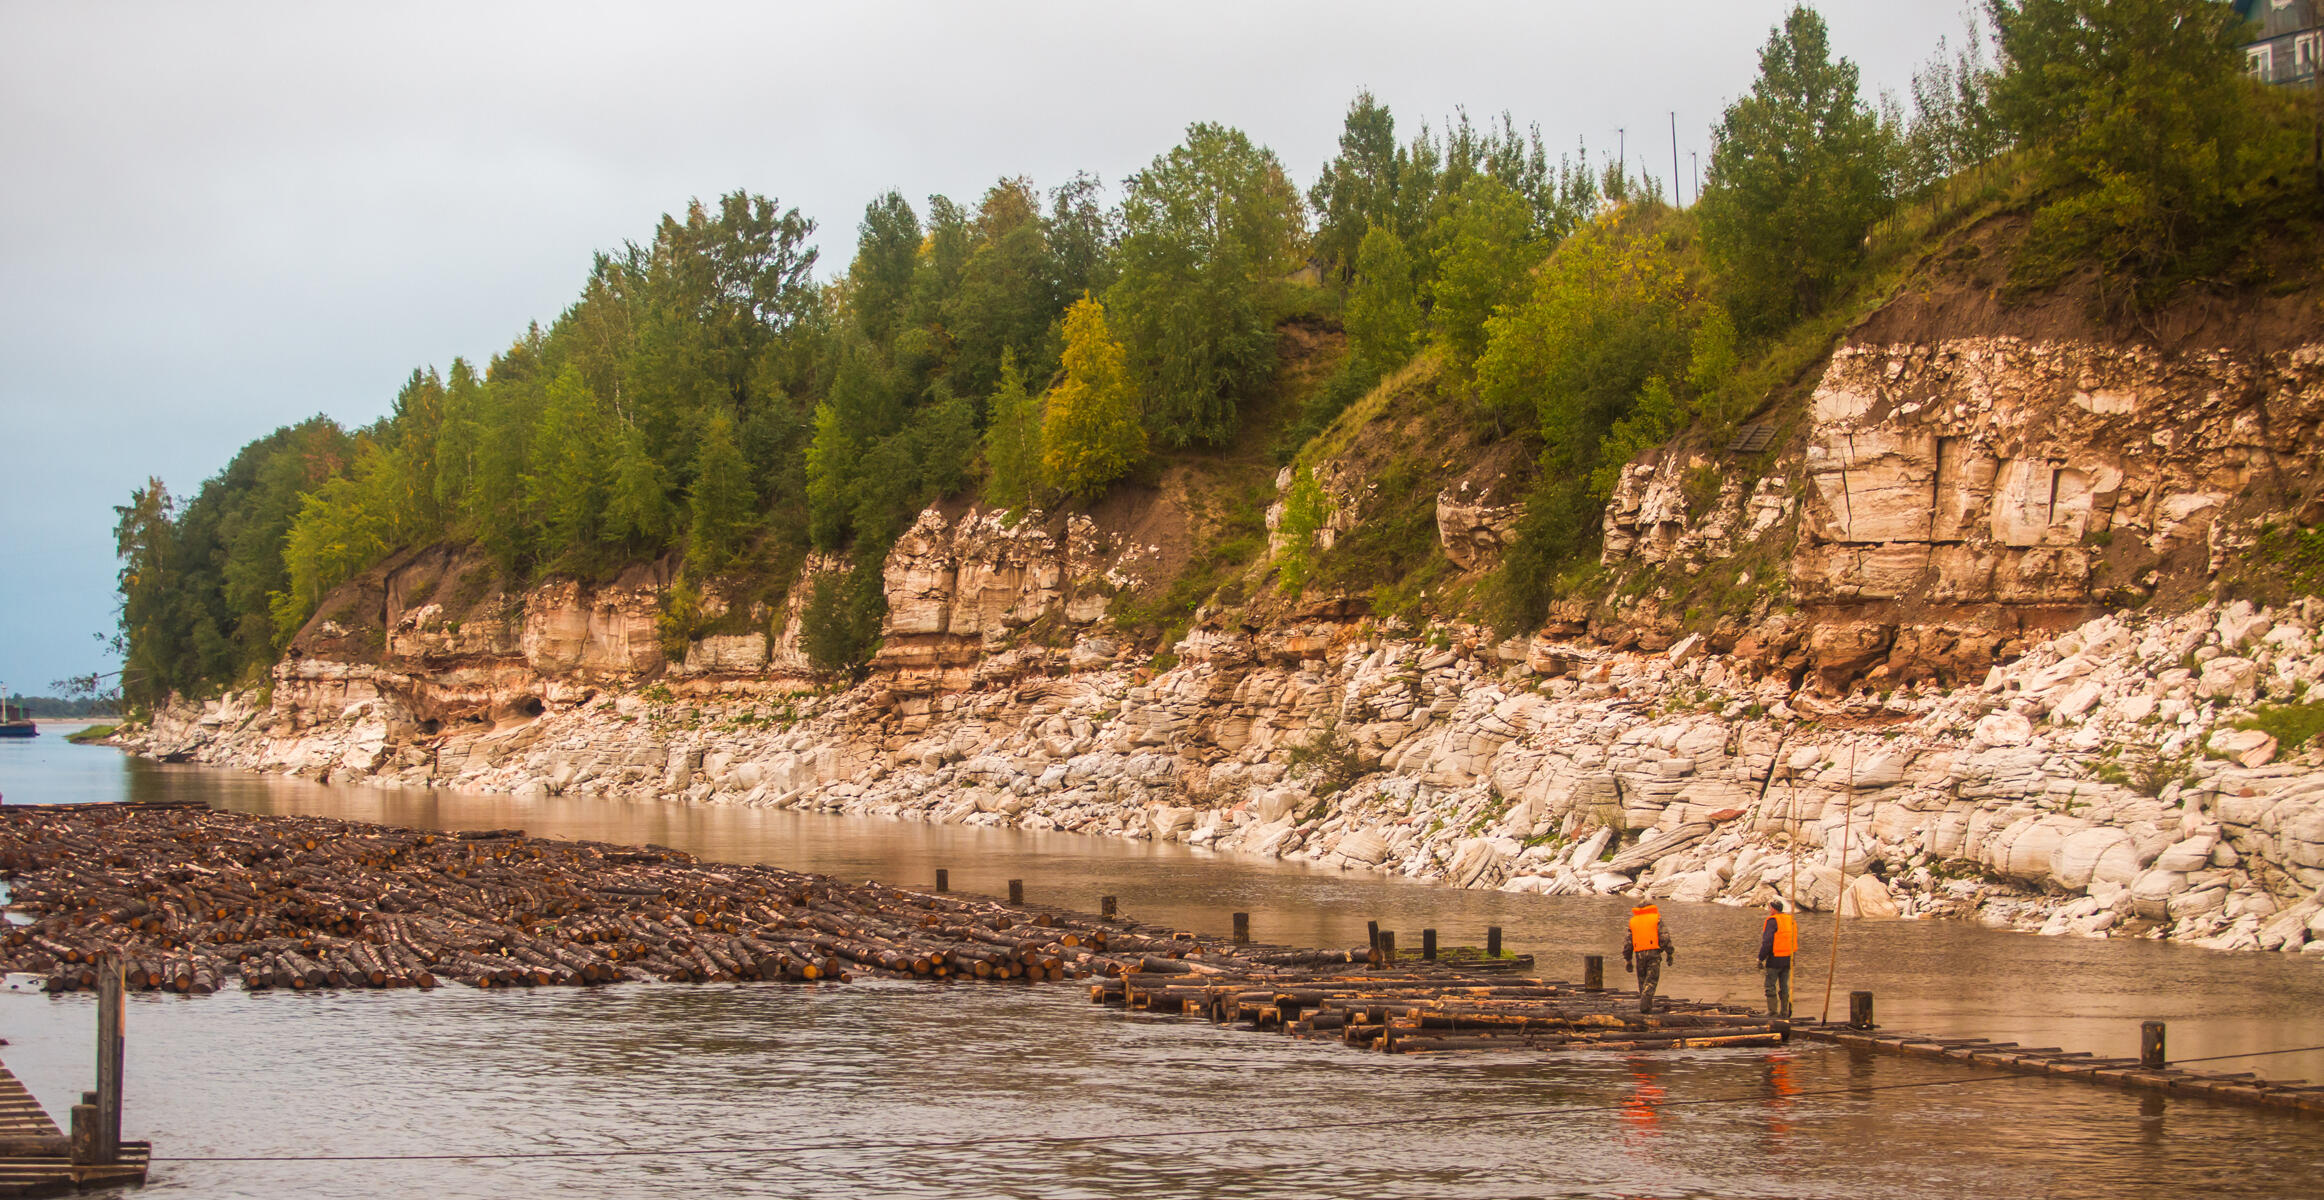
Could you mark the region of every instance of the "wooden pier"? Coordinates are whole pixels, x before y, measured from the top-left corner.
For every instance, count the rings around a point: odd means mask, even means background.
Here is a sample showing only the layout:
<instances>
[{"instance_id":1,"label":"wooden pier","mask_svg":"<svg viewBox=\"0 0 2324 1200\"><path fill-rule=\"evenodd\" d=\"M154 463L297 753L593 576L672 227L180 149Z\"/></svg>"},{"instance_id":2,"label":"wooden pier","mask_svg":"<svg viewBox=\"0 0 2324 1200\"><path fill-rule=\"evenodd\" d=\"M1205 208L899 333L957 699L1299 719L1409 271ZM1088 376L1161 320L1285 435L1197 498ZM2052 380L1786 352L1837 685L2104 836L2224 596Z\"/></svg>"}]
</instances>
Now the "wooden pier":
<instances>
[{"instance_id":1,"label":"wooden pier","mask_svg":"<svg viewBox=\"0 0 2324 1200\"><path fill-rule=\"evenodd\" d=\"M2249 1072L2227 1073L2175 1067L2162 1054L2160 1023L2147 1023L2146 1054L2139 1058L2111 1058L2054 1047L2029 1047L1972 1037L1933 1037L1837 1023L1793 1022L1792 1033L1801 1039L1838 1044L1856 1051L1953 1062L2025 1074L2048 1075L2153 1094L2202 1098L2230 1103L2306 1113L2324 1113L2324 1087L2301 1080L2271 1080Z\"/></svg>"}]
</instances>

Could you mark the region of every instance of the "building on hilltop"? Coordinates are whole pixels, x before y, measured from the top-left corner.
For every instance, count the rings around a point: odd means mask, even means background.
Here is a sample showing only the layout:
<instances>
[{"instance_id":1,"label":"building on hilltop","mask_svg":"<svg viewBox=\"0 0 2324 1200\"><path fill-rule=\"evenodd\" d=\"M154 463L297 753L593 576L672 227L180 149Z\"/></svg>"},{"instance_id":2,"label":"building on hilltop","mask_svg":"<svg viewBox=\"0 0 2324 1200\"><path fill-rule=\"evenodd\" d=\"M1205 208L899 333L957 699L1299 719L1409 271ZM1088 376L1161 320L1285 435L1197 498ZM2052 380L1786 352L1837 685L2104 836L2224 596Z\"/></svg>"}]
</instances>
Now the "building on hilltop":
<instances>
[{"instance_id":1,"label":"building on hilltop","mask_svg":"<svg viewBox=\"0 0 2324 1200\"><path fill-rule=\"evenodd\" d=\"M2244 45L2248 73L2260 81L2275 84L2311 84L2318 78L2319 59L2324 57L2324 4L2319 0L2233 0L2236 13L2257 26L2257 38Z\"/></svg>"}]
</instances>

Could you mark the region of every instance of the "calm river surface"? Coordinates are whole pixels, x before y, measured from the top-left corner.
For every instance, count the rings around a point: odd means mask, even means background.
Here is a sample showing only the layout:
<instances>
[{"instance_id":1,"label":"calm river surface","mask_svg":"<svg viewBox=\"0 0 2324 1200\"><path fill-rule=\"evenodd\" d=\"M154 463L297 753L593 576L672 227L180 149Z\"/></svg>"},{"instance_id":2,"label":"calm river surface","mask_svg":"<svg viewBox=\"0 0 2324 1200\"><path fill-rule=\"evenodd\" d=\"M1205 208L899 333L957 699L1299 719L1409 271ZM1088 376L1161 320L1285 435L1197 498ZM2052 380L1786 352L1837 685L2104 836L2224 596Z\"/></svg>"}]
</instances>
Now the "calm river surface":
<instances>
[{"instance_id":1,"label":"calm river surface","mask_svg":"<svg viewBox=\"0 0 2324 1200\"><path fill-rule=\"evenodd\" d=\"M221 1196L543 1195L1248 1196L1348 1197L1585 1196L1949 1197L2314 1196L2324 1192L2324 1125L2288 1116L1816 1047L1513 1060L1384 1056L1094 1007L1081 987L626 985L590 990L276 993L130 999L126 1130L158 1148L150 1194ZM1260 940L1353 946L1374 918L1413 946L1426 926L1450 943L1478 941L1489 924L1555 976L1614 946L1625 903L1479 893L1146 843L715 807L330 786L205 768L160 766L66 743L54 725L32 743L0 743L0 789L9 804L166 798L447 829L521 827L536 835L662 843L702 855L924 887L945 866L955 890L999 893L1022 877L1030 901L1088 908L1110 893L1137 919L1225 933L1233 911L1250 911ZM2314 956L2227 954L2148 943L2044 939L1948 923L1847 921L1841 926L1835 990L1873 989L1884 1025L2131 1055L2141 1019L2167 1019L2174 1058L2324 1044L2324 964ZM54 1113L91 1083L91 1000L0 993L0 1055ZM1667 906L1680 953L1665 992L1757 1003L1757 914L1714 906ZM1798 1010L1819 1011L1833 924L1804 918ZM2324 1055L2302 1053L2226 1065L2277 1077L2324 1078ZM455 1157L511 1151L678 1149L732 1152L522 1160ZM281 1159L347 1154L433 1157L340 1163ZM1089 1134L1102 1140L1057 1146L994 1139ZM1216 1130L1347 1122L1337 1129Z\"/></svg>"}]
</instances>

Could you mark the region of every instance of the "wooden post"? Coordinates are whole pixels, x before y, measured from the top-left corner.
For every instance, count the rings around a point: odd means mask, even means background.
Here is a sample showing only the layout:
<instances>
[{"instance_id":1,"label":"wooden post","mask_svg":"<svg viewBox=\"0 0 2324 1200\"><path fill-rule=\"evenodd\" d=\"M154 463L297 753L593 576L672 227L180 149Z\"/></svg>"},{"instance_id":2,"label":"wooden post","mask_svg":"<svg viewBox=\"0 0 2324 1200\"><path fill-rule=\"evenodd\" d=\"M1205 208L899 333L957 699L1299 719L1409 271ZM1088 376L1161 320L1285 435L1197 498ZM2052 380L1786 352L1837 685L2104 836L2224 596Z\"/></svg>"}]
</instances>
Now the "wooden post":
<instances>
[{"instance_id":1,"label":"wooden post","mask_svg":"<svg viewBox=\"0 0 2324 1200\"><path fill-rule=\"evenodd\" d=\"M2166 1051L2165 1022L2149 1021L2142 1024L2141 1041L2141 1067L2150 1070L2163 1070L2167 1064Z\"/></svg>"},{"instance_id":2,"label":"wooden post","mask_svg":"<svg viewBox=\"0 0 2324 1200\"><path fill-rule=\"evenodd\" d=\"M1116 917L1118 906L1118 898L1109 894L1100 898L1100 916L1106 918Z\"/></svg>"},{"instance_id":3,"label":"wooden post","mask_svg":"<svg viewBox=\"0 0 2324 1200\"><path fill-rule=\"evenodd\" d=\"M1590 992L1602 992L1604 988L1604 957L1600 955L1585 955L1583 960L1584 966L1583 990Z\"/></svg>"},{"instance_id":4,"label":"wooden post","mask_svg":"<svg viewBox=\"0 0 2324 1200\"><path fill-rule=\"evenodd\" d=\"M947 869L939 868L936 872L934 891L938 893L946 893L949 889L949 877Z\"/></svg>"},{"instance_id":5,"label":"wooden post","mask_svg":"<svg viewBox=\"0 0 2324 1200\"><path fill-rule=\"evenodd\" d=\"M1377 952L1381 946L1381 932L1378 921L1367 921L1368 939L1369 948Z\"/></svg>"},{"instance_id":6,"label":"wooden post","mask_svg":"<svg viewBox=\"0 0 2324 1200\"><path fill-rule=\"evenodd\" d=\"M1486 953L1488 958L1498 958L1501 954L1502 928L1498 926L1489 926L1486 932Z\"/></svg>"},{"instance_id":7,"label":"wooden post","mask_svg":"<svg viewBox=\"0 0 2324 1200\"><path fill-rule=\"evenodd\" d=\"M69 1119L70 1131L71 1161L76 1164L94 1164L99 1162L97 1106L91 1102L72 1106Z\"/></svg>"},{"instance_id":8,"label":"wooden post","mask_svg":"<svg viewBox=\"0 0 2324 1200\"><path fill-rule=\"evenodd\" d=\"M124 964L118 955L105 955L98 964L96 1132L95 1162L110 1163L118 1160L122 1106Z\"/></svg>"},{"instance_id":9,"label":"wooden post","mask_svg":"<svg viewBox=\"0 0 2324 1200\"><path fill-rule=\"evenodd\" d=\"M1849 1027L1858 1030L1869 1030L1874 1028L1874 1016L1873 993L1869 991L1852 991L1849 995Z\"/></svg>"},{"instance_id":10,"label":"wooden post","mask_svg":"<svg viewBox=\"0 0 2324 1200\"><path fill-rule=\"evenodd\" d=\"M1391 964L1395 961L1396 947L1396 936L1393 930L1382 930L1378 935L1378 947L1380 951L1383 964Z\"/></svg>"},{"instance_id":11,"label":"wooden post","mask_svg":"<svg viewBox=\"0 0 2324 1200\"><path fill-rule=\"evenodd\" d=\"M1232 914L1232 941L1238 945L1247 945L1251 942L1250 929L1250 914L1246 912L1237 912Z\"/></svg>"},{"instance_id":12,"label":"wooden post","mask_svg":"<svg viewBox=\"0 0 2324 1200\"><path fill-rule=\"evenodd\" d=\"M1422 932L1422 947L1421 956L1424 961L1434 961L1437 957L1437 931L1432 928L1424 928Z\"/></svg>"},{"instance_id":13,"label":"wooden post","mask_svg":"<svg viewBox=\"0 0 2324 1200\"><path fill-rule=\"evenodd\" d=\"M1022 906L1024 902L1024 887L1022 879L1013 879L1008 881L1008 889L1009 903L1014 906Z\"/></svg>"}]
</instances>

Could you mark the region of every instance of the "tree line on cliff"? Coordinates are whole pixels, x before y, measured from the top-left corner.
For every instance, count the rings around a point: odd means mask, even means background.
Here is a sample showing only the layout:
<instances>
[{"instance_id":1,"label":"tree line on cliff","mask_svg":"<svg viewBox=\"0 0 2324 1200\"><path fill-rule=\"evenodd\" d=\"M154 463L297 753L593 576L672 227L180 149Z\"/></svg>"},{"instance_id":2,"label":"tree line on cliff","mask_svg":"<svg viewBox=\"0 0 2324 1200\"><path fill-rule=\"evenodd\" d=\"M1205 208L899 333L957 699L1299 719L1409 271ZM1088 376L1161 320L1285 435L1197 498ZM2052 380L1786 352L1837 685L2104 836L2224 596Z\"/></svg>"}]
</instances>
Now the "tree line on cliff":
<instances>
[{"instance_id":1,"label":"tree line on cliff","mask_svg":"<svg viewBox=\"0 0 2324 1200\"><path fill-rule=\"evenodd\" d=\"M1723 115L1697 202L1677 208L1663 182L1578 150L1552 159L1537 128L1459 118L1402 138L1390 109L1365 92L1349 106L1337 153L1303 192L1271 151L1233 128L1203 123L1120 185L1116 202L1087 174L1048 187L1004 177L972 203L885 193L866 206L846 270L819 283L813 223L770 197L738 192L664 218L647 241L597 255L575 303L486 362L415 370L380 421L349 431L320 416L255 440L185 502L153 480L118 510L126 691L142 703L256 678L340 584L401 549L450 540L476 543L511 583L674 555L680 573L666 617L675 647L708 628L689 605L707 580L738 598L777 601L810 553L842 554L852 570L819 575L802 631L812 658L834 670L863 660L877 636L884 552L926 503L964 493L1013 509L1086 503L1164 459L1236 443L1276 379L1278 331L1292 321L1345 328L1346 354L1277 444L1281 458L1416 356L1430 356L1496 436L1523 438L1540 464L1518 539L1489 594L1505 627L1537 622L1569 564L1588 559L1619 466L1703 416L1755 404L1770 380L1746 366L1831 313L1865 280L1866 234L1901 206L2000 162L2032 224L2019 283L2036 288L2094 268L2123 306L2150 303L2186 282L2249 279L2255 228L2316 210L2320 101L2243 79L2233 11L2209 0L1992 0L1961 51L1941 50L1903 96L1870 101L1812 8L1794 8L1761 48L1757 80Z\"/></svg>"}]
</instances>

